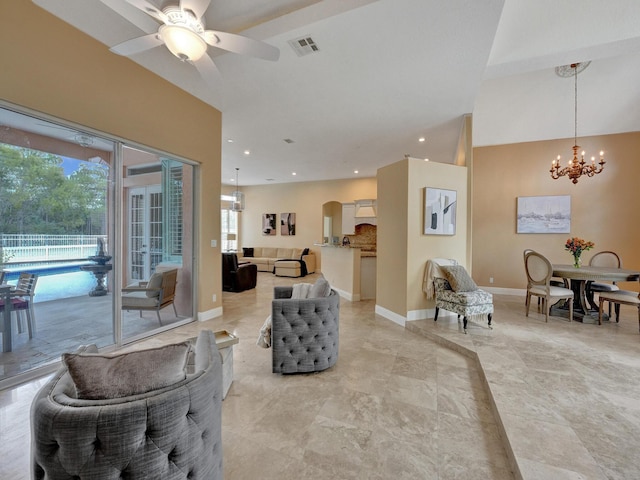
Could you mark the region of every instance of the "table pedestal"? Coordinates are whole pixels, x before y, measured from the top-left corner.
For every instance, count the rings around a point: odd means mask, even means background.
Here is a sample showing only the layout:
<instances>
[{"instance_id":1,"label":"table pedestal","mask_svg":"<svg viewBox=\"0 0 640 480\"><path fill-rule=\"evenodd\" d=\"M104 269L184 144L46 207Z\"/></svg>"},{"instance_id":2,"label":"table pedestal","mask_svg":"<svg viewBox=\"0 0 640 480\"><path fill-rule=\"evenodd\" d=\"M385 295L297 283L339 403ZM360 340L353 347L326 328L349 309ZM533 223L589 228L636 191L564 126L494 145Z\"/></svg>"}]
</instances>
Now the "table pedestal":
<instances>
[{"instance_id":1,"label":"table pedestal","mask_svg":"<svg viewBox=\"0 0 640 480\"><path fill-rule=\"evenodd\" d=\"M597 324L599 307L594 303L593 294L589 288L591 281L575 279L570 279L570 287L574 293L573 306L573 320L588 324ZM569 309L564 302L561 306L552 306L551 309L553 315L563 316L569 318ZM609 322L609 317L607 313L603 312L602 321Z\"/></svg>"}]
</instances>

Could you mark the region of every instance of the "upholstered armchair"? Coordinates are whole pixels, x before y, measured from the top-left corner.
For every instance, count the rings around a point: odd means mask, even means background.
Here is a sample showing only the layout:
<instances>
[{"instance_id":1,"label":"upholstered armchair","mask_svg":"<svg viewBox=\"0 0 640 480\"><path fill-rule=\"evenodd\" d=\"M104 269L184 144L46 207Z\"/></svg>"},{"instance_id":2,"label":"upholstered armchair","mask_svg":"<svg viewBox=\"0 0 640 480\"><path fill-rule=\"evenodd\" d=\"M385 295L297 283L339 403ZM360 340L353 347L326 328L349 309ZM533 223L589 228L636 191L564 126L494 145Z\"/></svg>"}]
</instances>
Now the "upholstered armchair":
<instances>
[{"instance_id":1,"label":"upholstered armchair","mask_svg":"<svg viewBox=\"0 0 640 480\"><path fill-rule=\"evenodd\" d=\"M323 294L319 297L298 299L292 298L293 287L285 286L275 287L272 305L272 324L271 335L272 357L272 372L277 373L297 373L321 371L331 367L337 362L339 346L339 319L340 297L327 283L328 295Z\"/></svg>"},{"instance_id":2,"label":"upholstered armchair","mask_svg":"<svg viewBox=\"0 0 640 480\"><path fill-rule=\"evenodd\" d=\"M238 264L237 253L222 253L222 269L223 291L234 292L240 292L255 288L257 283L257 273L258 269L257 265L248 263L242 264Z\"/></svg>"},{"instance_id":3,"label":"upholstered armchair","mask_svg":"<svg viewBox=\"0 0 640 480\"><path fill-rule=\"evenodd\" d=\"M221 427L223 377L221 359L213 331L202 330L195 341L112 355L101 355L93 345L75 353L63 355L64 367L43 386L34 399L31 409L31 436L32 478L36 480L102 480L132 478L175 480L219 480L223 479Z\"/></svg>"}]
</instances>

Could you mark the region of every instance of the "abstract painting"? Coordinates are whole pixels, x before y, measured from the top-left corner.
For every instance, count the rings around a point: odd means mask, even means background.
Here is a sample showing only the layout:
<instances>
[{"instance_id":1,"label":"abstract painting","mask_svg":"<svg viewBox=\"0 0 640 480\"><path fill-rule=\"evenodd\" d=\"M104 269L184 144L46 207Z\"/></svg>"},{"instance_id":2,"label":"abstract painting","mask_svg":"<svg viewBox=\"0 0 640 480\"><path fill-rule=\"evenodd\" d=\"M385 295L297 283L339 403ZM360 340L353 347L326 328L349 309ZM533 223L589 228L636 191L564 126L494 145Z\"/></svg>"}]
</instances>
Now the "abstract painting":
<instances>
[{"instance_id":1,"label":"abstract painting","mask_svg":"<svg viewBox=\"0 0 640 480\"><path fill-rule=\"evenodd\" d=\"M457 191L426 187L425 192L424 229L424 234L443 235L454 235L456 232L456 221Z\"/></svg>"},{"instance_id":2,"label":"abstract painting","mask_svg":"<svg viewBox=\"0 0 640 480\"><path fill-rule=\"evenodd\" d=\"M281 213L281 217L280 221L281 227L281 235L289 236L290 235L295 235L296 221L296 213Z\"/></svg>"},{"instance_id":3,"label":"abstract painting","mask_svg":"<svg viewBox=\"0 0 640 480\"><path fill-rule=\"evenodd\" d=\"M276 213L266 213L262 215L262 230L263 236L275 236L277 232L276 225Z\"/></svg>"}]
</instances>

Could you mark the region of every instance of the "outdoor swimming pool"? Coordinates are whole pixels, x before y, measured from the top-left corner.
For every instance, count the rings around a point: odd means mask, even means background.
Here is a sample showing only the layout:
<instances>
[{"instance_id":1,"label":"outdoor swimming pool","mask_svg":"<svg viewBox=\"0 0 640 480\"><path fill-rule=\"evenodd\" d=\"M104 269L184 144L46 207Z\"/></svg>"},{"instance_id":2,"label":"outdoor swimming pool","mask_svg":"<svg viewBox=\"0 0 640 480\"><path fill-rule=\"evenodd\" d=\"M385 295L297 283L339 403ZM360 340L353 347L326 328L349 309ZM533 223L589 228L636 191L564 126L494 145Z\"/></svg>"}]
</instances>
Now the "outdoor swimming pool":
<instances>
[{"instance_id":1,"label":"outdoor swimming pool","mask_svg":"<svg viewBox=\"0 0 640 480\"><path fill-rule=\"evenodd\" d=\"M34 273L38 275L35 292L34 303L43 302L58 299L88 295L89 291L96 285L96 278L89 272L80 271L80 266L93 264L92 262L84 261L79 261L60 264L25 264L5 269L7 273L5 280L8 284L16 285L20 272Z\"/></svg>"}]
</instances>

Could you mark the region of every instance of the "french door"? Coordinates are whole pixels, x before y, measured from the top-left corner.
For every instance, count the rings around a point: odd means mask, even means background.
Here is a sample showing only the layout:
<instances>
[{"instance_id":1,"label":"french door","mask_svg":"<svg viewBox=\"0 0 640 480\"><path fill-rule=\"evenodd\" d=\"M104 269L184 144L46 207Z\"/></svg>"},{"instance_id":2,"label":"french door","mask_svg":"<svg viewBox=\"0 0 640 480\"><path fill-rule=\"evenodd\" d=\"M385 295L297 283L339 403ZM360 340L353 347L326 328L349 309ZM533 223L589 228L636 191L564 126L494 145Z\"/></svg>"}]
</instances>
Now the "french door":
<instances>
[{"instance_id":1,"label":"french door","mask_svg":"<svg viewBox=\"0 0 640 480\"><path fill-rule=\"evenodd\" d=\"M127 284L148 279L162 259L163 245L163 197L160 185L130 188L128 198L129 230L129 267L127 277Z\"/></svg>"}]
</instances>

